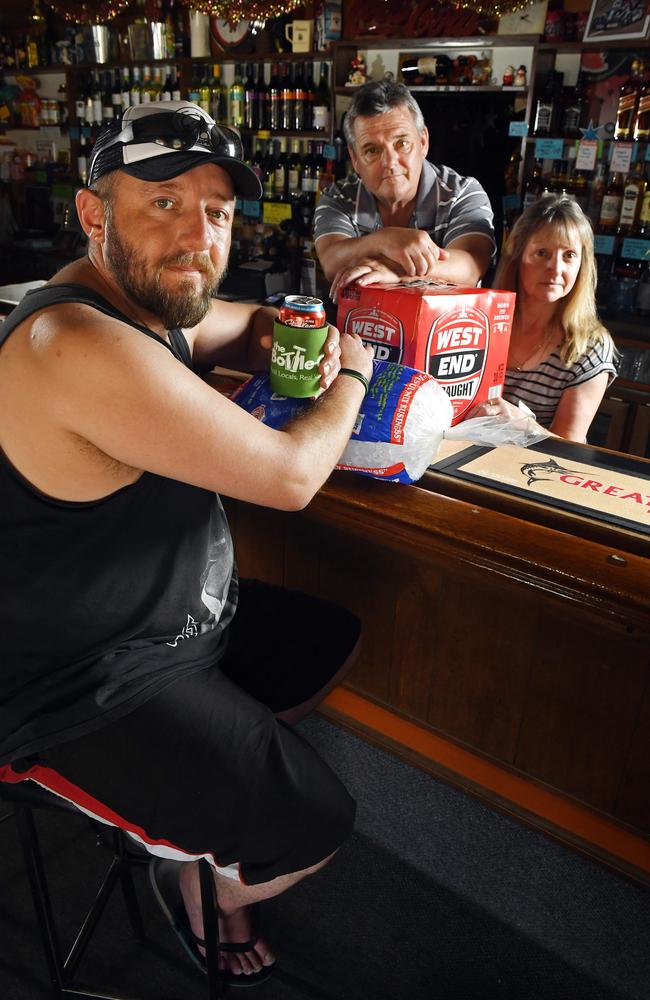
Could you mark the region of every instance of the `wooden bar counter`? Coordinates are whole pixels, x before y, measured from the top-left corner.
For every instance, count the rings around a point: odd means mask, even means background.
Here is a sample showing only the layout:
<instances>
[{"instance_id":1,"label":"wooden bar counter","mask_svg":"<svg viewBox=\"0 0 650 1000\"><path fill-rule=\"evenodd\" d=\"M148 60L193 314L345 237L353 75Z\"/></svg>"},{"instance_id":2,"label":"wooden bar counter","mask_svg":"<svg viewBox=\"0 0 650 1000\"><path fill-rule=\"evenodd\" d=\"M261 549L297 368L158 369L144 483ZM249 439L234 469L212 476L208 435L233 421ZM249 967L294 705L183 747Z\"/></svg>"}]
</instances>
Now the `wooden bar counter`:
<instances>
[{"instance_id":1,"label":"wooden bar counter","mask_svg":"<svg viewBox=\"0 0 650 1000\"><path fill-rule=\"evenodd\" d=\"M359 614L364 626L363 651L346 684L332 693L324 709L328 716L438 776L480 796L495 805L650 885L650 463L603 451L554 440L528 449L454 449L414 486L399 486L344 472L336 472L304 512L288 514L229 501L227 507L233 529L240 572L337 600ZM580 509L595 493L626 502L635 520ZM508 460L521 482L491 481L480 463L509 453ZM570 495L570 502L542 496L545 488Z\"/></svg>"}]
</instances>

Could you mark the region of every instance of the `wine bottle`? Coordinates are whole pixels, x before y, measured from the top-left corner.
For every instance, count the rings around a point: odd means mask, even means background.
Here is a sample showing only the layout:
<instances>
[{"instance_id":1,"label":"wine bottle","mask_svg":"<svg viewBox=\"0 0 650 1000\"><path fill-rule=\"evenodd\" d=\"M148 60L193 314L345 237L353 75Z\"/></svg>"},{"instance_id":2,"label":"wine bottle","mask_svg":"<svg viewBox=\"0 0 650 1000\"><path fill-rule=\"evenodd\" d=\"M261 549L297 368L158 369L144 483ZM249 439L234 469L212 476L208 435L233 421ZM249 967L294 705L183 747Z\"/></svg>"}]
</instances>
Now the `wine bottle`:
<instances>
[{"instance_id":1,"label":"wine bottle","mask_svg":"<svg viewBox=\"0 0 650 1000\"><path fill-rule=\"evenodd\" d=\"M246 68L246 79L244 85L244 126L249 129L258 129L258 124L256 93L256 87L253 72L253 65L249 63Z\"/></svg>"},{"instance_id":2,"label":"wine bottle","mask_svg":"<svg viewBox=\"0 0 650 1000\"><path fill-rule=\"evenodd\" d=\"M404 61L401 67L402 79L407 86L418 85L430 85L447 83L451 74L452 60L444 54L440 54L409 58Z\"/></svg>"},{"instance_id":3,"label":"wine bottle","mask_svg":"<svg viewBox=\"0 0 650 1000\"><path fill-rule=\"evenodd\" d=\"M256 85L257 129L266 130L269 126L269 110L267 101L268 97L268 89L265 80L265 70L264 63L259 63L257 67Z\"/></svg>"},{"instance_id":4,"label":"wine bottle","mask_svg":"<svg viewBox=\"0 0 650 1000\"><path fill-rule=\"evenodd\" d=\"M273 200L275 188L275 158L273 152L273 139L268 139L266 145L266 150L263 162L264 171L263 184L263 196L265 200Z\"/></svg>"},{"instance_id":5,"label":"wine bottle","mask_svg":"<svg viewBox=\"0 0 650 1000\"><path fill-rule=\"evenodd\" d=\"M322 62L321 65L319 82L315 94L313 110L313 129L316 131L329 131L330 127L331 105L331 94L328 82L328 72L329 68L327 62Z\"/></svg>"},{"instance_id":6,"label":"wine bottle","mask_svg":"<svg viewBox=\"0 0 650 1000\"><path fill-rule=\"evenodd\" d=\"M209 73L209 68L207 65L202 68L202 76L199 87L199 105L209 116L211 108L211 98L212 94Z\"/></svg>"},{"instance_id":7,"label":"wine bottle","mask_svg":"<svg viewBox=\"0 0 650 1000\"><path fill-rule=\"evenodd\" d=\"M237 128L241 128L244 123L244 89L241 71L241 64L235 64L235 76L229 90L229 118L230 124Z\"/></svg>"},{"instance_id":8,"label":"wine bottle","mask_svg":"<svg viewBox=\"0 0 650 1000\"><path fill-rule=\"evenodd\" d=\"M293 121L292 128L297 131L302 131L305 127L305 91L304 68L302 63L296 63L294 66L294 80L293 84L294 90L294 100Z\"/></svg>"},{"instance_id":9,"label":"wine bottle","mask_svg":"<svg viewBox=\"0 0 650 1000\"><path fill-rule=\"evenodd\" d=\"M301 194L301 186L302 164L301 145L300 140L296 139L291 141L291 150L288 162L288 168L287 187L290 200L297 200Z\"/></svg>"},{"instance_id":10,"label":"wine bottle","mask_svg":"<svg viewBox=\"0 0 650 1000\"><path fill-rule=\"evenodd\" d=\"M280 88L280 109L279 113L280 127L281 131L288 131L293 127L294 107L294 93L290 73L290 66L285 62L281 65Z\"/></svg>"},{"instance_id":11,"label":"wine bottle","mask_svg":"<svg viewBox=\"0 0 650 1000\"><path fill-rule=\"evenodd\" d=\"M114 119L114 113L113 98L111 86L110 73L106 72L104 76L104 84L101 96L101 104L100 123L104 125L110 125ZM95 109L92 114L95 115Z\"/></svg>"},{"instance_id":12,"label":"wine bottle","mask_svg":"<svg viewBox=\"0 0 650 1000\"><path fill-rule=\"evenodd\" d=\"M133 76L130 93L130 101L131 105L139 105L142 100L142 89L140 75L140 68L137 66L133 66Z\"/></svg>"},{"instance_id":13,"label":"wine bottle","mask_svg":"<svg viewBox=\"0 0 650 1000\"><path fill-rule=\"evenodd\" d=\"M621 212L623 189L622 179L620 173L612 173L609 183L606 188L605 193L602 200L598 225L601 233L615 233L618 226Z\"/></svg>"},{"instance_id":14,"label":"wine bottle","mask_svg":"<svg viewBox=\"0 0 650 1000\"><path fill-rule=\"evenodd\" d=\"M280 125L280 83L277 64L272 64L271 73L271 77L269 85L269 126L271 131L275 132L279 131Z\"/></svg>"},{"instance_id":15,"label":"wine bottle","mask_svg":"<svg viewBox=\"0 0 650 1000\"><path fill-rule=\"evenodd\" d=\"M288 169L286 147L286 139L277 139L278 150L278 154L275 160L274 175L274 198L278 201L287 201Z\"/></svg>"}]
</instances>

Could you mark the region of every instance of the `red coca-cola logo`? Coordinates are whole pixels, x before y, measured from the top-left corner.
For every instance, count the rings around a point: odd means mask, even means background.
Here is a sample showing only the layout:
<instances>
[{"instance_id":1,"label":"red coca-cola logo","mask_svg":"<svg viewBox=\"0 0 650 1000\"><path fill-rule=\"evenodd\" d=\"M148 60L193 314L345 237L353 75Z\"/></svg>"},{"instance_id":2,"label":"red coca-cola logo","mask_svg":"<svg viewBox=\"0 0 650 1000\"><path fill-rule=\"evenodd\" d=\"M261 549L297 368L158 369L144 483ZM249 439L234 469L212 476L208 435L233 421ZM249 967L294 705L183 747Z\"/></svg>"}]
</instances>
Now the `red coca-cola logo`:
<instances>
[{"instance_id":1,"label":"red coca-cola logo","mask_svg":"<svg viewBox=\"0 0 650 1000\"><path fill-rule=\"evenodd\" d=\"M472 306L460 305L439 315L431 327L427 346L428 372L444 387L451 399L455 419L462 416L470 408L479 388L485 368L489 342L489 320L484 312Z\"/></svg>"},{"instance_id":2,"label":"red coca-cola logo","mask_svg":"<svg viewBox=\"0 0 650 1000\"><path fill-rule=\"evenodd\" d=\"M397 363L401 361L403 349L403 325L396 316L373 307L363 307L350 310L345 320L345 332L358 334L364 342L372 346L375 359Z\"/></svg>"}]
</instances>

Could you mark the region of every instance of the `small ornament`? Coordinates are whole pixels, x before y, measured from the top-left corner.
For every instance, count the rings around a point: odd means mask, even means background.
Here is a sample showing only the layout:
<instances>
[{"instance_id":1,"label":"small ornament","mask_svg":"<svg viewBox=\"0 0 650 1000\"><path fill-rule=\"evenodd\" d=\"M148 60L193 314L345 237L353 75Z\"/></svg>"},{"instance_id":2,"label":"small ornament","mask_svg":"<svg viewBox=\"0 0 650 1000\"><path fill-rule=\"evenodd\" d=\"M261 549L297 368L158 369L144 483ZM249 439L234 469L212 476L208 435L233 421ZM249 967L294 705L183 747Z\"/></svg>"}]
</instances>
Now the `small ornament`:
<instances>
[{"instance_id":1,"label":"small ornament","mask_svg":"<svg viewBox=\"0 0 650 1000\"><path fill-rule=\"evenodd\" d=\"M520 65L515 73L514 80L514 86L519 87L526 87L527 83L527 73L525 65Z\"/></svg>"},{"instance_id":2,"label":"small ornament","mask_svg":"<svg viewBox=\"0 0 650 1000\"><path fill-rule=\"evenodd\" d=\"M512 86L514 82L515 71L513 66L509 65L505 69L502 80L504 86Z\"/></svg>"},{"instance_id":3,"label":"small ornament","mask_svg":"<svg viewBox=\"0 0 650 1000\"><path fill-rule=\"evenodd\" d=\"M588 124L587 128L580 128L580 131L584 140L591 141L597 140L600 138L599 133L599 126L595 125L591 119Z\"/></svg>"},{"instance_id":4,"label":"small ornament","mask_svg":"<svg viewBox=\"0 0 650 1000\"><path fill-rule=\"evenodd\" d=\"M346 83L347 86L359 86L367 83L367 70L364 58L361 53L357 53L357 55L352 59Z\"/></svg>"}]
</instances>

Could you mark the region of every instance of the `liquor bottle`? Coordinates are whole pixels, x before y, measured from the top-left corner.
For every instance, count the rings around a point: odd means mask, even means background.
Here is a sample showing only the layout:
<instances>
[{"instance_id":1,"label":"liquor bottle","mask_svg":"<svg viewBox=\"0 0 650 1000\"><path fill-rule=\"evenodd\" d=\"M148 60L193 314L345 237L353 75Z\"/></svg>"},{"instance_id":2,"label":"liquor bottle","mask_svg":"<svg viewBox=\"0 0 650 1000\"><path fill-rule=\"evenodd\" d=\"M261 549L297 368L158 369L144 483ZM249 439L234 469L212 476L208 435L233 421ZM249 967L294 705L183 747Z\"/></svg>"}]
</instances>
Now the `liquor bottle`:
<instances>
[{"instance_id":1,"label":"liquor bottle","mask_svg":"<svg viewBox=\"0 0 650 1000\"><path fill-rule=\"evenodd\" d=\"M571 188L571 194L585 214L587 210L589 198L589 183L586 174L581 170L575 171L572 177Z\"/></svg>"},{"instance_id":2,"label":"liquor bottle","mask_svg":"<svg viewBox=\"0 0 650 1000\"><path fill-rule=\"evenodd\" d=\"M301 62L294 64L294 108L292 128L297 131L302 131L305 127L305 85L303 64Z\"/></svg>"},{"instance_id":3,"label":"liquor bottle","mask_svg":"<svg viewBox=\"0 0 650 1000\"><path fill-rule=\"evenodd\" d=\"M580 138L582 134L580 130L586 126L586 119L588 112L588 104L583 86L582 74L579 74L576 87L571 89L569 95L565 100L562 110L561 133L565 137Z\"/></svg>"},{"instance_id":4,"label":"liquor bottle","mask_svg":"<svg viewBox=\"0 0 650 1000\"><path fill-rule=\"evenodd\" d=\"M294 94L289 65L284 62L281 66L280 83L279 87L280 93L280 110L279 114L280 122L280 129L283 131L288 131L293 127L294 107Z\"/></svg>"},{"instance_id":5,"label":"liquor bottle","mask_svg":"<svg viewBox=\"0 0 650 1000\"><path fill-rule=\"evenodd\" d=\"M210 113L214 120L221 124L226 124L228 119L228 111L227 106L228 102L226 89L221 81L221 65L216 62L213 66L212 77L210 89Z\"/></svg>"},{"instance_id":6,"label":"liquor bottle","mask_svg":"<svg viewBox=\"0 0 650 1000\"><path fill-rule=\"evenodd\" d=\"M642 141L646 142L650 140L650 76L647 76L641 86L639 94L636 112L634 120L633 133L632 137L634 141Z\"/></svg>"},{"instance_id":7,"label":"liquor bottle","mask_svg":"<svg viewBox=\"0 0 650 1000\"><path fill-rule=\"evenodd\" d=\"M343 180L347 174L347 146L341 134L337 132L334 141L334 145L336 150L335 169L335 181Z\"/></svg>"},{"instance_id":8,"label":"liquor bottle","mask_svg":"<svg viewBox=\"0 0 650 1000\"><path fill-rule=\"evenodd\" d=\"M181 83L180 76L175 65L172 69L172 98L174 101L181 100Z\"/></svg>"},{"instance_id":9,"label":"liquor bottle","mask_svg":"<svg viewBox=\"0 0 650 1000\"><path fill-rule=\"evenodd\" d=\"M90 110L88 107L88 97L87 100L87 118L94 129L98 128L102 124L103 118L103 108L104 102L102 90L99 78L99 72L95 70L93 74L92 84L90 92ZM112 105L109 92L108 103Z\"/></svg>"},{"instance_id":10,"label":"liquor bottle","mask_svg":"<svg viewBox=\"0 0 650 1000\"><path fill-rule=\"evenodd\" d=\"M633 138L633 127L643 82L644 64L639 60L635 59L632 63L632 73L629 79L620 87L619 92L614 133L614 140L629 141Z\"/></svg>"},{"instance_id":11,"label":"liquor bottle","mask_svg":"<svg viewBox=\"0 0 650 1000\"><path fill-rule=\"evenodd\" d=\"M622 241L614 264L612 280L610 288L610 308L614 314L623 313L632 315L635 311L635 307L638 285L641 275L641 263L635 259L624 257L623 252L624 243Z\"/></svg>"},{"instance_id":12,"label":"liquor bottle","mask_svg":"<svg viewBox=\"0 0 650 1000\"><path fill-rule=\"evenodd\" d=\"M305 101L304 124L305 130L313 130L313 120L316 91L313 74L313 63L310 62L306 64L305 91Z\"/></svg>"},{"instance_id":13,"label":"liquor bottle","mask_svg":"<svg viewBox=\"0 0 650 1000\"><path fill-rule=\"evenodd\" d=\"M199 68L197 63L192 63L192 72L189 87L188 101L199 104L200 98L200 93L201 81L199 75Z\"/></svg>"},{"instance_id":14,"label":"liquor bottle","mask_svg":"<svg viewBox=\"0 0 650 1000\"><path fill-rule=\"evenodd\" d=\"M69 113L67 89L67 85L64 79L57 89L57 99L59 110L59 121L61 125L66 126L68 123L69 117Z\"/></svg>"},{"instance_id":15,"label":"liquor bottle","mask_svg":"<svg viewBox=\"0 0 650 1000\"><path fill-rule=\"evenodd\" d=\"M264 138L261 136L257 136L255 143L255 149L251 161L252 168L262 183L263 183L264 173L264 153L263 148Z\"/></svg>"},{"instance_id":16,"label":"liquor bottle","mask_svg":"<svg viewBox=\"0 0 650 1000\"><path fill-rule=\"evenodd\" d=\"M88 179L88 160L90 152L86 139L82 135L77 155L77 171L80 182L85 185Z\"/></svg>"},{"instance_id":17,"label":"liquor bottle","mask_svg":"<svg viewBox=\"0 0 650 1000\"><path fill-rule=\"evenodd\" d=\"M255 88L255 97L257 109L257 128L264 130L268 128L270 123L269 118L269 110L267 101L268 97L268 89L265 80L265 69L263 63L259 63L257 67L257 72Z\"/></svg>"},{"instance_id":18,"label":"liquor bottle","mask_svg":"<svg viewBox=\"0 0 650 1000\"><path fill-rule=\"evenodd\" d=\"M650 239L650 185L646 185L645 189L642 195L638 221L638 236L645 239Z\"/></svg>"},{"instance_id":19,"label":"liquor bottle","mask_svg":"<svg viewBox=\"0 0 650 1000\"><path fill-rule=\"evenodd\" d=\"M602 200L598 225L600 232L605 233L615 233L618 226L621 210L623 191L623 185L620 173L613 173L607 186Z\"/></svg>"},{"instance_id":20,"label":"liquor bottle","mask_svg":"<svg viewBox=\"0 0 650 1000\"><path fill-rule=\"evenodd\" d=\"M406 58L401 67L403 82L408 86L417 85L425 83L432 84L448 82L452 67L452 60L444 54L438 54L419 57Z\"/></svg>"},{"instance_id":21,"label":"liquor bottle","mask_svg":"<svg viewBox=\"0 0 650 1000\"><path fill-rule=\"evenodd\" d=\"M113 84L111 96L113 111L113 119L118 121L121 119L122 111L122 84L120 70L115 68L113 76Z\"/></svg>"},{"instance_id":22,"label":"liquor bottle","mask_svg":"<svg viewBox=\"0 0 650 1000\"><path fill-rule=\"evenodd\" d=\"M139 105L142 101L142 88L140 76L140 68L137 66L133 66L133 76L130 93L130 105Z\"/></svg>"},{"instance_id":23,"label":"liquor bottle","mask_svg":"<svg viewBox=\"0 0 650 1000\"><path fill-rule=\"evenodd\" d=\"M595 229L600 216L601 207L606 188L607 168L604 162L601 159L596 165L589 191L587 207L586 213L591 221Z\"/></svg>"},{"instance_id":24,"label":"liquor bottle","mask_svg":"<svg viewBox=\"0 0 650 1000\"><path fill-rule=\"evenodd\" d=\"M317 179L316 166L313 151L313 142L307 141L307 152L303 160L302 166L301 189L301 201L310 205L312 213L315 202L315 198L317 187Z\"/></svg>"},{"instance_id":25,"label":"liquor bottle","mask_svg":"<svg viewBox=\"0 0 650 1000\"><path fill-rule=\"evenodd\" d=\"M288 172L287 187L290 200L295 201L301 196L302 157L300 140L296 139L291 141L291 150L288 162Z\"/></svg>"},{"instance_id":26,"label":"liquor bottle","mask_svg":"<svg viewBox=\"0 0 650 1000\"><path fill-rule=\"evenodd\" d=\"M234 80L229 89L229 120L230 124L237 128L241 128L244 123L244 88L242 80L241 64L236 64Z\"/></svg>"},{"instance_id":27,"label":"liquor bottle","mask_svg":"<svg viewBox=\"0 0 650 1000\"><path fill-rule=\"evenodd\" d=\"M211 85L211 79L209 76L209 66L204 66L202 70L202 76L199 88L199 106L208 114L210 115L212 94Z\"/></svg>"},{"instance_id":28,"label":"liquor bottle","mask_svg":"<svg viewBox=\"0 0 650 1000\"><path fill-rule=\"evenodd\" d=\"M558 127L558 118L561 100L563 74L554 70L550 70L543 91L537 101L535 110L533 132L534 136L549 136L556 132Z\"/></svg>"},{"instance_id":29,"label":"liquor bottle","mask_svg":"<svg viewBox=\"0 0 650 1000\"><path fill-rule=\"evenodd\" d=\"M156 100L157 95L156 94L151 77L151 71L150 67L145 65L142 71L141 98L141 103L150 103Z\"/></svg>"},{"instance_id":30,"label":"liquor bottle","mask_svg":"<svg viewBox=\"0 0 650 1000\"><path fill-rule=\"evenodd\" d=\"M271 71L271 76L268 93L269 103L269 127L272 132L277 132L280 127L280 83L277 64L272 64Z\"/></svg>"},{"instance_id":31,"label":"liquor bottle","mask_svg":"<svg viewBox=\"0 0 650 1000\"><path fill-rule=\"evenodd\" d=\"M249 129L258 129L258 124L256 93L256 86L253 74L253 64L249 63L246 67L246 79L244 85L244 126Z\"/></svg>"},{"instance_id":32,"label":"liquor bottle","mask_svg":"<svg viewBox=\"0 0 650 1000\"><path fill-rule=\"evenodd\" d=\"M637 315L645 317L650 316L650 261L646 261L643 266L642 272L639 279L635 301L635 311Z\"/></svg>"},{"instance_id":33,"label":"liquor bottle","mask_svg":"<svg viewBox=\"0 0 650 1000\"><path fill-rule=\"evenodd\" d=\"M130 105L131 101L131 95L130 72L129 67L124 67L122 77L121 102L121 111L122 115Z\"/></svg>"},{"instance_id":34,"label":"liquor bottle","mask_svg":"<svg viewBox=\"0 0 650 1000\"><path fill-rule=\"evenodd\" d=\"M83 90L81 88L81 81L79 81L79 89L76 95L74 104L75 108L75 123L80 127L86 124L90 124L86 116L86 103L85 96L87 85L87 80ZM91 102L91 115L92 113L92 100Z\"/></svg>"},{"instance_id":35,"label":"liquor bottle","mask_svg":"<svg viewBox=\"0 0 650 1000\"><path fill-rule=\"evenodd\" d=\"M330 128L331 104L331 94L328 82L328 72L329 68L327 62L321 62L320 76L318 85L315 96L313 110L313 129L316 131L328 132Z\"/></svg>"},{"instance_id":36,"label":"liquor bottle","mask_svg":"<svg viewBox=\"0 0 650 1000\"><path fill-rule=\"evenodd\" d=\"M288 167L285 138L277 140L278 150L278 154L275 160L274 175L274 198L278 201L284 201L288 200L287 196L288 174Z\"/></svg>"},{"instance_id":37,"label":"liquor bottle","mask_svg":"<svg viewBox=\"0 0 650 1000\"><path fill-rule=\"evenodd\" d=\"M104 84L101 97L102 104L101 113L101 123L104 125L110 125L114 119L114 110L112 96L110 73L108 72L104 74Z\"/></svg>"},{"instance_id":38,"label":"liquor bottle","mask_svg":"<svg viewBox=\"0 0 650 1000\"><path fill-rule=\"evenodd\" d=\"M536 159L531 176L526 180L524 188L523 205L524 210L539 199L541 196L543 187L542 174L542 161Z\"/></svg>"},{"instance_id":39,"label":"liquor bottle","mask_svg":"<svg viewBox=\"0 0 650 1000\"><path fill-rule=\"evenodd\" d=\"M264 173L263 182L263 196L265 200L273 200L275 188L275 159L273 153L273 139L268 139L266 143L266 150L263 162Z\"/></svg>"},{"instance_id":40,"label":"liquor bottle","mask_svg":"<svg viewBox=\"0 0 650 1000\"><path fill-rule=\"evenodd\" d=\"M153 70L153 75L151 96L151 100L157 102L162 99L163 84L162 75L162 71L160 66L155 66Z\"/></svg>"},{"instance_id":41,"label":"liquor bottle","mask_svg":"<svg viewBox=\"0 0 650 1000\"><path fill-rule=\"evenodd\" d=\"M636 233L637 222L640 212L647 183L645 175L645 164L639 160L625 179L623 186L623 191L618 230L618 235L629 236Z\"/></svg>"},{"instance_id":42,"label":"liquor bottle","mask_svg":"<svg viewBox=\"0 0 650 1000\"><path fill-rule=\"evenodd\" d=\"M172 101L174 92L171 69L171 66L165 66L165 76L163 88L160 97L161 101L165 102Z\"/></svg>"}]
</instances>

